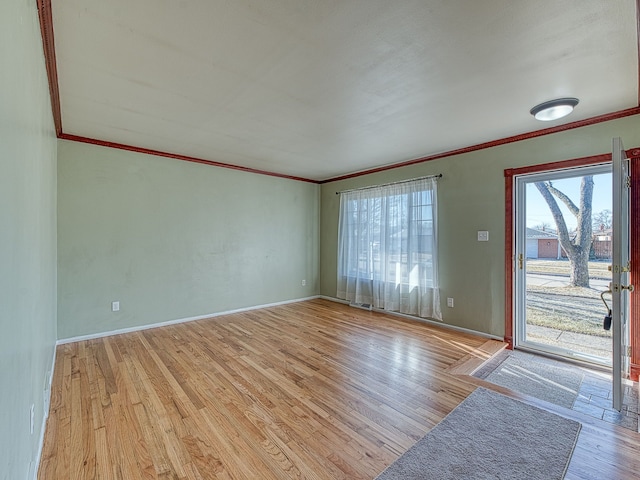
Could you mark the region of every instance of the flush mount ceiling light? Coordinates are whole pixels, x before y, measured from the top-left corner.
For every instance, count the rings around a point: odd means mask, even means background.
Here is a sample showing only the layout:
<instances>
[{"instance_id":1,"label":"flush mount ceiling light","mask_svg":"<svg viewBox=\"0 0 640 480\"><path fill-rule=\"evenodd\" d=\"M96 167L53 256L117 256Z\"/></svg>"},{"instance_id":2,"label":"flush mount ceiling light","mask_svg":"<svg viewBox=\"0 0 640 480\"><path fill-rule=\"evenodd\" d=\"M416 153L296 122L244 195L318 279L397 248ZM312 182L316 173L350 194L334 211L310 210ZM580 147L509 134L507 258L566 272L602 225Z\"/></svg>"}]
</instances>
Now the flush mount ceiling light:
<instances>
[{"instance_id":1,"label":"flush mount ceiling light","mask_svg":"<svg viewBox=\"0 0 640 480\"><path fill-rule=\"evenodd\" d=\"M576 98L561 98L541 103L530 110L530 112L537 120L544 121L549 121L558 119L568 115L572 112L574 108L580 101Z\"/></svg>"}]
</instances>

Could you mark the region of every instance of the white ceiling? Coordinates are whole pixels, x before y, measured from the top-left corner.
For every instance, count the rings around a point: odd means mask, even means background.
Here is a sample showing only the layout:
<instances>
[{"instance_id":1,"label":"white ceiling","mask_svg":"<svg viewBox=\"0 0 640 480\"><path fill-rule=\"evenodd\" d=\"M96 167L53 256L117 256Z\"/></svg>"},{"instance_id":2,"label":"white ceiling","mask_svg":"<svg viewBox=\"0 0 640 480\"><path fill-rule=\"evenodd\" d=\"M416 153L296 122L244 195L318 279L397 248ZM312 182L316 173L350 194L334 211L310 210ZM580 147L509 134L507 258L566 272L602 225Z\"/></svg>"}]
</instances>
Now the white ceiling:
<instances>
[{"instance_id":1,"label":"white ceiling","mask_svg":"<svg viewBox=\"0 0 640 480\"><path fill-rule=\"evenodd\" d=\"M63 133L317 180L396 163L638 106L638 47L636 0L111 0L52 0L53 17ZM578 96L580 103L572 115L556 122L538 123L528 112L536 103L564 96Z\"/></svg>"}]
</instances>

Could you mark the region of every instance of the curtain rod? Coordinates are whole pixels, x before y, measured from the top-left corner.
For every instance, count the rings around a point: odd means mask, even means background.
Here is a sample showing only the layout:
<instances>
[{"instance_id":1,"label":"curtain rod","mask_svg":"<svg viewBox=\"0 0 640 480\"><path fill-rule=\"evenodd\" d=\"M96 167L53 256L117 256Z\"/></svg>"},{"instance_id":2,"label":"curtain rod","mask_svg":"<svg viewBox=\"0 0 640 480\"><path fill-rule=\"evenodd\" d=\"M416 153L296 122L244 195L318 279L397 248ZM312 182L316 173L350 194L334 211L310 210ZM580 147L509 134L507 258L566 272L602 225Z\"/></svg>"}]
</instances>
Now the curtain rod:
<instances>
[{"instance_id":1,"label":"curtain rod","mask_svg":"<svg viewBox=\"0 0 640 480\"><path fill-rule=\"evenodd\" d=\"M435 175L431 175L404 180L376 185L368 186L357 188L339 191L335 193L338 194L356 191L369 189L388 186L416 181L425 179L434 178L442 178L444 174L437 174Z\"/></svg>"}]
</instances>

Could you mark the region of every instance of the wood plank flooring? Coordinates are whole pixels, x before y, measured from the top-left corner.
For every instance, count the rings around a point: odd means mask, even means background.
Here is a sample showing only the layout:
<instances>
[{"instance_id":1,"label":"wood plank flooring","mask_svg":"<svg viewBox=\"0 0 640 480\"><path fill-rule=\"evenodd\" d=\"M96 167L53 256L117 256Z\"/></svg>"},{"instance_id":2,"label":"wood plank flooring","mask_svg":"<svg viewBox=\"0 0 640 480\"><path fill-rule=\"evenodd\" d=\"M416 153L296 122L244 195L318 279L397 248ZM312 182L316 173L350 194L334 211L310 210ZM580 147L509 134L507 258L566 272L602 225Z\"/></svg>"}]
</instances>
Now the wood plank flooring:
<instances>
[{"instance_id":1,"label":"wood plank flooring","mask_svg":"<svg viewBox=\"0 0 640 480\"><path fill-rule=\"evenodd\" d=\"M481 338L393 316L369 312L323 300L313 300L205 320L58 346L51 403L38 479L46 480L67 479L372 479L442 419L477 387L477 381L467 375L474 361L482 361L499 348ZM638 468L638 437L613 429L603 430L584 428L567 478L630 478Z\"/></svg>"}]
</instances>

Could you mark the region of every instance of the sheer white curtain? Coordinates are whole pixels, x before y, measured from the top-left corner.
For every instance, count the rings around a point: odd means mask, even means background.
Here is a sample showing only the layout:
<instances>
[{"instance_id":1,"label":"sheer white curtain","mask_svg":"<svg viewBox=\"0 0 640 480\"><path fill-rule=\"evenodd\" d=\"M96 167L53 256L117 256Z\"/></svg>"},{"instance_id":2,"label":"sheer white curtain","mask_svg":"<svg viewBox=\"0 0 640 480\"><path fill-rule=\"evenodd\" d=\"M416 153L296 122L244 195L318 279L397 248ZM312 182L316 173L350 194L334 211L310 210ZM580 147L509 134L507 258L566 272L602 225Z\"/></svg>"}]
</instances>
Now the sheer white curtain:
<instances>
[{"instance_id":1,"label":"sheer white curtain","mask_svg":"<svg viewBox=\"0 0 640 480\"><path fill-rule=\"evenodd\" d=\"M438 278L437 231L437 177L340 193L340 215L339 220L337 297L357 303L370 304L377 308L441 320Z\"/></svg>"}]
</instances>

